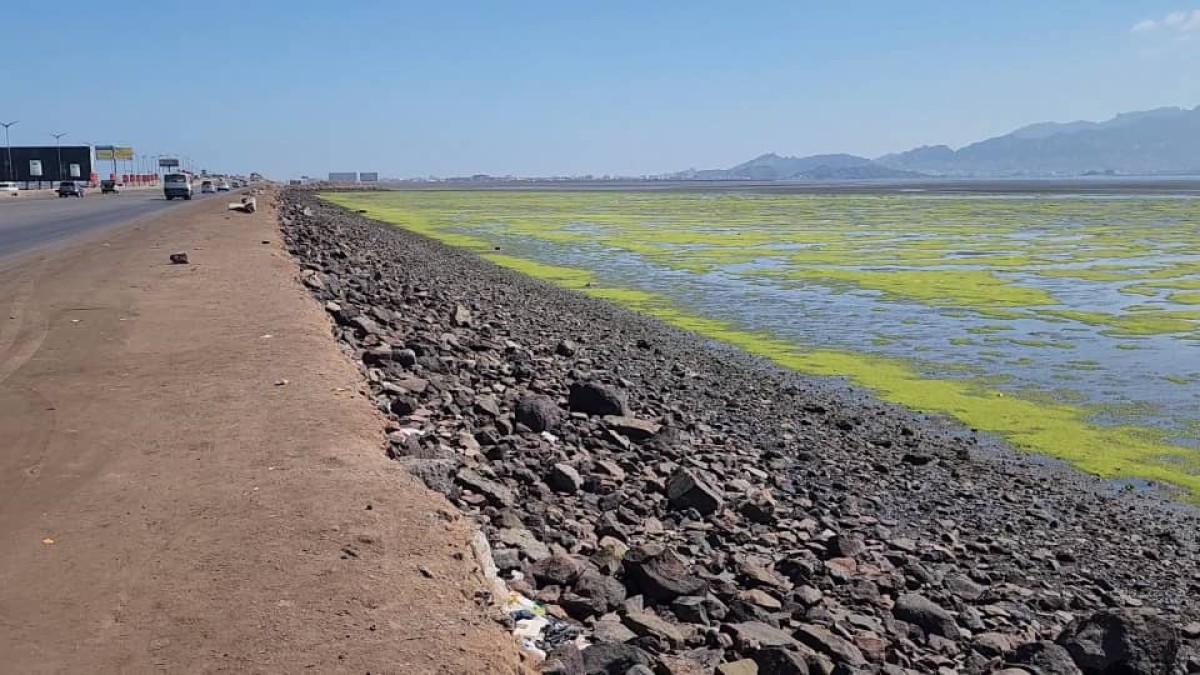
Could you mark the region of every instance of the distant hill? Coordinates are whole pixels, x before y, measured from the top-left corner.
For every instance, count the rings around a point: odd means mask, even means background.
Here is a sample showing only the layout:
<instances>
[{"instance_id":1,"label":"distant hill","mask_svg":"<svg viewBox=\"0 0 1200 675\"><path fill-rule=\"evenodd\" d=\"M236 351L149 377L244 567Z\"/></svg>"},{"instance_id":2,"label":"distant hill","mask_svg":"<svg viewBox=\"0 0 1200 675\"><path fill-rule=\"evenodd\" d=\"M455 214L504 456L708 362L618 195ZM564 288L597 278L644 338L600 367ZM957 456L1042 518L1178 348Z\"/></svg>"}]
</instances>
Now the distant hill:
<instances>
[{"instance_id":1,"label":"distant hill","mask_svg":"<svg viewBox=\"0 0 1200 675\"><path fill-rule=\"evenodd\" d=\"M927 177L1065 176L1103 174L1174 175L1200 175L1200 105L1193 109L1170 107L1119 114L1106 121L1041 122L1021 127L1009 133L954 149L945 145L925 146L872 159L848 154L827 154L787 158L770 152L728 169L689 170L673 174L671 178L709 180L831 180L896 179Z\"/></svg>"},{"instance_id":2,"label":"distant hill","mask_svg":"<svg viewBox=\"0 0 1200 675\"><path fill-rule=\"evenodd\" d=\"M1200 105L1192 109L1172 107L1120 114L1104 122L1077 121L1066 123L1045 122L1025 126L1004 135L977 142L955 150L943 145L922 147L877 158L877 163L891 168L937 175L962 176L1035 175L1079 175L1093 173L1142 174L1167 174L1200 173Z\"/></svg>"},{"instance_id":3,"label":"distant hill","mask_svg":"<svg viewBox=\"0 0 1200 675\"><path fill-rule=\"evenodd\" d=\"M829 180L919 177L917 172L883 166L867 158L846 154L830 154L801 157L785 157L772 153L768 153L728 169L690 170L673 175L674 178L700 180L757 180L762 181L785 180Z\"/></svg>"}]
</instances>

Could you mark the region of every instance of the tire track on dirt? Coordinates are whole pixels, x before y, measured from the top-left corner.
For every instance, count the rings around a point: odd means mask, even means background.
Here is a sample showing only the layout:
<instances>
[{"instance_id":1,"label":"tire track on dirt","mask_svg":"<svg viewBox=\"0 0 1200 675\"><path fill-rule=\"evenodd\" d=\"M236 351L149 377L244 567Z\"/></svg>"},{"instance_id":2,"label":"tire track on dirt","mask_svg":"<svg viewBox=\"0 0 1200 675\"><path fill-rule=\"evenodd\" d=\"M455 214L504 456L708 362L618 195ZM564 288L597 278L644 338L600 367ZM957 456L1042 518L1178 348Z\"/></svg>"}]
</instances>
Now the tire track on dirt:
<instances>
[{"instance_id":1,"label":"tire track on dirt","mask_svg":"<svg viewBox=\"0 0 1200 675\"><path fill-rule=\"evenodd\" d=\"M37 353L49 331L48 323L45 316L30 307L30 301L45 265L44 260L37 265L20 285L6 313L6 318L0 326L0 385Z\"/></svg>"}]
</instances>

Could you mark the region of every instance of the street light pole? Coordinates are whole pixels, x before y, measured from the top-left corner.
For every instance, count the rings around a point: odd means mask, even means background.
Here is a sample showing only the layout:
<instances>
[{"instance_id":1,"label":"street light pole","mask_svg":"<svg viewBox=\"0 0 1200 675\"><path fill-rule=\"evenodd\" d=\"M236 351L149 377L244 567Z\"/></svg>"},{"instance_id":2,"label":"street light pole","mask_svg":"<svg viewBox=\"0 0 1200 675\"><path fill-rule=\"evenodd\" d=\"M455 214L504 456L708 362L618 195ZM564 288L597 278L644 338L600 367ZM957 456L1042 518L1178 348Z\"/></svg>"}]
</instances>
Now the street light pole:
<instances>
[{"instance_id":1,"label":"street light pole","mask_svg":"<svg viewBox=\"0 0 1200 675\"><path fill-rule=\"evenodd\" d=\"M9 140L9 128L19 122L17 121L11 121L13 122L0 123L0 126L3 126L5 130L6 152L7 156L6 167L7 165L6 178L9 180L15 180L15 174L12 166L11 149L11 144Z\"/></svg>"},{"instance_id":2,"label":"street light pole","mask_svg":"<svg viewBox=\"0 0 1200 675\"><path fill-rule=\"evenodd\" d=\"M61 152L60 139L67 134L65 131L61 133L51 133L50 135L56 139L56 149L58 166L57 171L58 182L61 183L63 179L63 165L61 157Z\"/></svg>"}]
</instances>

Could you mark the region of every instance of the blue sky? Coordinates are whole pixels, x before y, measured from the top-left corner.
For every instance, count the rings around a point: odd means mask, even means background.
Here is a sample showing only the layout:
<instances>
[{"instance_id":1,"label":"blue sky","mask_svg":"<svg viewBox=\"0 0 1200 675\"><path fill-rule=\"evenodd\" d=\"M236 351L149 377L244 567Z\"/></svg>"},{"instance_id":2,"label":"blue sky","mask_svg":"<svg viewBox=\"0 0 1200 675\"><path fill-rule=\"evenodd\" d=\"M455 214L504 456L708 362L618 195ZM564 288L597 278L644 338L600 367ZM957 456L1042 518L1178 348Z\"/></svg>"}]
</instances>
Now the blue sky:
<instances>
[{"instance_id":1,"label":"blue sky","mask_svg":"<svg viewBox=\"0 0 1200 675\"><path fill-rule=\"evenodd\" d=\"M262 171L279 178L337 170L378 171L387 176L471 174L639 174L730 165L764 152L795 154L849 152L871 156L924 144L961 145L1035 121L1107 118L1118 112L1168 105L1200 105L1200 1L1081 0L980 2L877 1L633 2L385 2L312 0L184 3L113 0L99 3L12 3L3 11L6 53L14 55L0 88L0 121L21 120L12 130L14 144L52 143L50 132L68 131L65 141L133 144L139 152L187 154L212 171Z\"/></svg>"}]
</instances>

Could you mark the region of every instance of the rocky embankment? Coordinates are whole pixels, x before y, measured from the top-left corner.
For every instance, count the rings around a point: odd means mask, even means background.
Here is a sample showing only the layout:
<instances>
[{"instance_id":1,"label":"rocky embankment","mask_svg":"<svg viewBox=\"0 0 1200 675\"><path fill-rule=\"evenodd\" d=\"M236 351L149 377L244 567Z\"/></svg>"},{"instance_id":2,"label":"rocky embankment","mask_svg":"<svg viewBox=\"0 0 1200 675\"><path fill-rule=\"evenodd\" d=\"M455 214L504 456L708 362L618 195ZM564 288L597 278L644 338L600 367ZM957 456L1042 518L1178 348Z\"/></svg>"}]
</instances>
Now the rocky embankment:
<instances>
[{"instance_id":1,"label":"rocky embankment","mask_svg":"<svg viewBox=\"0 0 1200 675\"><path fill-rule=\"evenodd\" d=\"M559 673L812 673L879 672L1200 673L1200 572L1197 512L1144 493L1122 491L1069 469L995 449L954 424L887 405L843 386L796 375L617 307L533 280L423 237L369 221L295 190L282 196L281 215L286 242L303 267L303 280L332 318L335 335L362 365L374 402L393 419L387 453L476 518L510 587L543 604L553 623L535 639L549 655L544 668Z\"/></svg>"}]
</instances>

